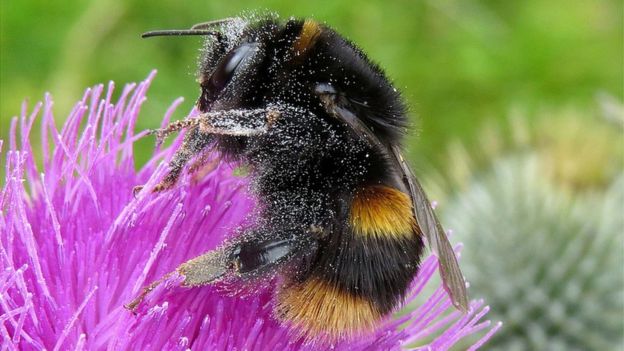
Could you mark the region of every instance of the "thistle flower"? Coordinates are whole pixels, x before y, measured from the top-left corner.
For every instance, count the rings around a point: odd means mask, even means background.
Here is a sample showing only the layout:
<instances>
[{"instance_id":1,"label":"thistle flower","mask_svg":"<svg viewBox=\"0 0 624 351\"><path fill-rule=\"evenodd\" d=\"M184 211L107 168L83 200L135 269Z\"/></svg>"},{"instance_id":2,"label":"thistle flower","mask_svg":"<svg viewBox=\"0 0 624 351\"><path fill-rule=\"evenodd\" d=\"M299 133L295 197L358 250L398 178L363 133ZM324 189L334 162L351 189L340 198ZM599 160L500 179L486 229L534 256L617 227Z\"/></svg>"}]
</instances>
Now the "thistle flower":
<instances>
[{"instance_id":1,"label":"thistle flower","mask_svg":"<svg viewBox=\"0 0 624 351\"><path fill-rule=\"evenodd\" d=\"M175 189L158 194L143 194L134 199L131 189L138 184L154 185L164 173L163 160L169 160L181 141L179 136L169 148L157 148L152 158L138 171L134 171L133 146L146 132L135 133L134 126L154 73L143 82L126 86L115 104L112 100L114 85L110 83L106 92L101 85L88 90L72 111L61 130L57 129L49 95L29 113L24 105L20 117L12 120L6 163L6 179L0 198L0 263L0 316L3 345L10 349L39 350L81 349L254 350L313 350L321 346L313 340L297 339L272 316L272 287L268 285L247 296L227 296L212 287L182 288L179 277L172 277L149 294L136 316L123 307L147 284L158 279L181 263L216 246L245 221L254 204L246 193L246 179L233 176L232 165L221 164L203 177L185 176ZM421 306L381 325L379 329L355 340L344 340L334 345L323 345L338 350L392 350L405 348L446 350L466 336L482 331L480 340L471 347L477 350L501 325L481 320L489 309L480 301L473 301L467 316L454 311L443 289L439 287ZM412 288L408 302L418 295L437 268L436 258L432 256L425 260ZM29 137L40 114L41 150L35 153ZM167 123L178 104L178 99L166 113L163 124Z\"/></svg>"}]
</instances>

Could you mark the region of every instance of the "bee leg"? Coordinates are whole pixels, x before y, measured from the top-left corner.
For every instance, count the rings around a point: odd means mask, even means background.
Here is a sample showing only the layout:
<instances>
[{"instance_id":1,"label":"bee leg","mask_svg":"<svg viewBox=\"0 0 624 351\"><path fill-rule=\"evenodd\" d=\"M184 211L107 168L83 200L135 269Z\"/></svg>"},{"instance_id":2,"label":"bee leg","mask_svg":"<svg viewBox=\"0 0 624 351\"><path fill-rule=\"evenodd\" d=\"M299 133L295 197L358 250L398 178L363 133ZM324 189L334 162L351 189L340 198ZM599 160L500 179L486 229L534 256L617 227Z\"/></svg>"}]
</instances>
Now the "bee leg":
<instances>
[{"instance_id":1,"label":"bee leg","mask_svg":"<svg viewBox=\"0 0 624 351\"><path fill-rule=\"evenodd\" d=\"M175 184L187 162L195 155L203 151L207 145L211 143L213 139L211 135L201 131L199 127L193 127L185 137L182 146L177 150L169 164L169 171L164 177L162 181L153 188L152 192L158 192L169 189ZM138 186L133 189L133 192L136 196L143 186Z\"/></svg>"},{"instance_id":2,"label":"bee leg","mask_svg":"<svg viewBox=\"0 0 624 351\"><path fill-rule=\"evenodd\" d=\"M229 277L240 279L249 279L263 276L275 272L277 268L295 261L301 267L309 263L316 253L317 247L317 242L313 235L306 232L284 231L269 234L258 231L252 231L242 235L242 239L236 239L230 243L208 252L183 263L173 272L167 274L162 278L154 282L142 289L140 294L124 307L131 311L135 311L138 306L151 291L175 273L180 274L184 279L181 286L194 287L212 284Z\"/></svg>"},{"instance_id":3,"label":"bee leg","mask_svg":"<svg viewBox=\"0 0 624 351\"><path fill-rule=\"evenodd\" d=\"M157 144L161 144L167 136L173 133L189 127L196 127L199 123L199 119L186 119L184 120L180 120L172 122L165 127L166 128L151 130L149 134L155 134L157 138Z\"/></svg>"},{"instance_id":4,"label":"bee leg","mask_svg":"<svg viewBox=\"0 0 624 351\"><path fill-rule=\"evenodd\" d=\"M197 118L200 130L205 133L228 136L239 136L250 137L264 134L278 121L281 116L281 112L273 108L263 108L259 109L239 110L229 110L209 112L199 115Z\"/></svg>"},{"instance_id":5,"label":"bee leg","mask_svg":"<svg viewBox=\"0 0 624 351\"><path fill-rule=\"evenodd\" d=\"M173 272L172 272L165 275L160 279L153 282L147 286L141 289L141 293L131 301L128 304L124 304L124 308L134 313L138 306L151 291L166 280L171 276Z\"/></svg>"},{"instance_id":6,"label":"bee leg","mask_svg":"<svg viewBox=\"0 0 624 351\"><path fill-rule=\"evenodd\" d=\"M181 265L174 271L166 274L161 278L142 288L140 293L131 301L123 306L134 313L137 308L149 293L172 276L176 274L181 274L184 278L183 286L196 286L209 284L215 282L224 276L230 269L227 259L228 253L228 248L220 248L201 255L186 262Z\"/></svg>"},{"instance_id":7,"label":"bee leg","mask_svg":"<svg viewBox=\"0 0 624 351\"><path fill-rule=\"evenodd\" d=\"M169 189L175 184L183 168L190 159L201 152L213 139L213 135L236 136L250 137L266 133L281 116L280 112L272 107L263 109L245 110L228 110L203 113L196 118L173 122L166 127L153 132L160 141L175 131L186 128L191 128L186 136L183 144L173 157L170 163L170 170L161 182L154 187L153 192L158 192ZM135 196L142 190L143 186L137 186L132 190Z\"/></svg>"},{"instance_id":8,"label":"bee leg","mask_svg":"<svg viewBox=\"0 0 624 351\"><path fill-rule=\"evenodd\" d=\"M227 276L239 279L248 279L261 277L276 271L276 268L283 266L295 261L300 265L313 256L316 251L317 244L315 239L307 233L303 235L285 232L268 237L258 232L252 232L251 235L243 235L244 238L237 241L224 248L209 252L186 262L179 266L177 270L185 278L182 285L191 287L211 284Z\"/></svg>"},{"instance_id":9,"label":"bee leg","mask_svg":"<svg viewBox=\"0 0 624 351\"><path fill-rule=\"evenodd\" d=\"M208 173L216 167L220 161L219 157L214 155L211 151L213 149L205 149L200 152L198 157L192 162L188 168L188 173L191 174L198 172L204 173L204 172ZM208 168L208 172L204 171L205 168Z\"/></svg>"},{"instance_id":10,"label":"bee leg","mask_svg":"<svg viewBox=\"0 0 624 351\"><path fill-rule=\"evenodd\" d=\"M209 174L217 168L221 161L221 159L219 156L215 156L210 150L204 150L201 154L188 168L188 173L192 175L192 180L193 184L197 183L207 175Z\"/></svg>"}]
</instances>

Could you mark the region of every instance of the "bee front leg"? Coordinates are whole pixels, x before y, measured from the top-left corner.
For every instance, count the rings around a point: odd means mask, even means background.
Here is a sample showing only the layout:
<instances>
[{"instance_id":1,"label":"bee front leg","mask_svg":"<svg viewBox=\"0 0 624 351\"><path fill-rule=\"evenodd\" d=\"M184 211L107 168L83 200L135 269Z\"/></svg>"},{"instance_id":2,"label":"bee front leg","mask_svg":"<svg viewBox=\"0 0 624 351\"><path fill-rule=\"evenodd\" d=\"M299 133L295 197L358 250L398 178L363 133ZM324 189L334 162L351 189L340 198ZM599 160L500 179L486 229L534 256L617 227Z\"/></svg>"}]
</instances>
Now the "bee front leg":
<instances>
[{"instance_id":1,"label":"bee front leg","mask_svg":"<svg viewBox=\"0 0 624 351\"><path fill-rule=\"evenodd\" d=\"M175 184L184 167L192 157L201 153L209 143L213 141L215 135L251 137L264 134L273 126L281 116L281 112L273 108L263 108L261 109L212 111L204 113L192 119L174 122L162 129L154 131L160 142L171 133L186 128L190 128L189 133L186 135L182 146L174 155L170 163L170 169L161 182L154 187L153 192L158 192L169 189ZM142 190L143 186L137 186L132 190L135 196ZM192 168L197 169L204 165L200 163L194 164Z\"/></svg>"},{"instance_id":2,"label":"bee front leg","mask_svg":"<svg viewBox=\"0 0 624 351\"><path fill-rule=\"evenodd\" d=\"M208 112L198 116L199 127L202 132L210 134L232 136L241 136L250 137L265 134L277 121L281 116L281 112L276 109L270 108L237 110L229 110Z\"/></svg>"},{"instance_id":3,"label":"bee front leg","mask_svg":"<svg viewBox=\"0 0 624 351\"><path fill-rule=\"evenodd\" d=\"M152 191L154 192L158 192L169 189L175 184L181 173L184 167L192 157L200 153L214 140L212 135L201 131L199 127L197 126L190 129L184 139L182 146L177 150L169 164L169 170L161 182L154 187ZM143 187L142 185L134 187L133 192L136 196Z\"/></svg>"}]
</instances>

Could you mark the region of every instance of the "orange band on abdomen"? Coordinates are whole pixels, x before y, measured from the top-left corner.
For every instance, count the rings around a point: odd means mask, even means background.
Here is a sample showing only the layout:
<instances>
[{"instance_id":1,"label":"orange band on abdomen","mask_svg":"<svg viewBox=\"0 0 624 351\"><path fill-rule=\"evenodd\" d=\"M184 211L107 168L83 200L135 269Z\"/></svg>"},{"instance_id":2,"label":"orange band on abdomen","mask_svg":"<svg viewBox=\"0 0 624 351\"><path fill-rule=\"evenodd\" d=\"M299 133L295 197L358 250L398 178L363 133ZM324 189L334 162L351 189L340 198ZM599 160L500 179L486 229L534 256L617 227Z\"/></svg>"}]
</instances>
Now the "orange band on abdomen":
<instances>
[{"instance_id":1,"label":"orange band on abdomen","mask_svg":"<svg viewBox=\"0 0 624 351\"><path fill-rule=\"evenodd\" d=\"M412 207L410 199L408 195L396 189L382 185L375 185L362 188L357 191L351 206L350 217L350 224L355 235L373 236L379 238L390 237L396 238L413 236L417 231L417 225L412 212Z\"/></svg>"}]
</instances>

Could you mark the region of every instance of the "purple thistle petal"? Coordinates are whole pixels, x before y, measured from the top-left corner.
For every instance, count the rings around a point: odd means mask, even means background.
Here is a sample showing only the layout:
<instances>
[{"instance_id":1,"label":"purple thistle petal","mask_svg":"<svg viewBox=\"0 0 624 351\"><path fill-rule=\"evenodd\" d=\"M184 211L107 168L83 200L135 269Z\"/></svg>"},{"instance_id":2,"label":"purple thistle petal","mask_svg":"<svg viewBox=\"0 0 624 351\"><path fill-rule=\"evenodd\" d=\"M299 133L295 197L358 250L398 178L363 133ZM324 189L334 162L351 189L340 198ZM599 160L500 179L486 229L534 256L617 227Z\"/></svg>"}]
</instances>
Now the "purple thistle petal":
<instances>
[{"instance_id":1,"label":"purple thistle petal","mask_svg":"<svg viewBox=\"0 0 624 351\"><path fill-rule=\"evenodd\" d=\"M273 287L269 284L243 296L231 296L213 287L185 288L181 286L182 277L174 273L147 295L134 314L123 308L145 285L162 277L183 262L215 247L248 219L255 202L245 193L247 180L232 176L233 165L221 164L200 180L185 175L175 189L155 195L149 192L167 170L162 161L169 161L183 139L179 135L168 148L157 147L152 158L138 171L134 171L134 142L145 136L147 132L134 133L136 121L155 71L144 82L124 86L116 104L112 101L114 82L88 89L73 109L60 131L55 124L50 94L28 114L26 103L22 106L20 117L12 119L6 159L6 180L0 195L0 304L1 338L8 349L40 350L44 349L107 350L159 349L176 350L198 349L215 350L315 350L321 347L336 350L396 350L407 348L446 350L467 336L486 329L484 334L470 349L475 350L482 346L500 327L481 320L489 309L473 300L469 314L462 315L454 310L441 286L420 306L398 318L388 319L375 331L330 345L321 340L305 340L273 317ZM437 268L437 258L431 255L423 262L406 300L407 304L420 295ZM36 164L31 139L36 118L40 118L42 170ZM178 98L167 111L162 124L167 123L182 100ZM145 189L134 198L132 188L145 183Z\"/></svg>"}]
</instances>

